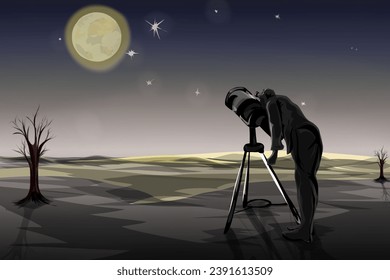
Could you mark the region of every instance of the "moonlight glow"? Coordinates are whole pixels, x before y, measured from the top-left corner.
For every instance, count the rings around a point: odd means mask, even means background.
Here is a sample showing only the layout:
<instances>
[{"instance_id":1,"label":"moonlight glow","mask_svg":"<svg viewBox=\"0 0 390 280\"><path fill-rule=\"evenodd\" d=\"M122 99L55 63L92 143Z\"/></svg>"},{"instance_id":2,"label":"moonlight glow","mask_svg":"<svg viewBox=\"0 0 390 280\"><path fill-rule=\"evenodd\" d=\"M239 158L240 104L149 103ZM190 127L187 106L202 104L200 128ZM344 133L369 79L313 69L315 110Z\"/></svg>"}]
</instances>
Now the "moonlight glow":
<instances>
[{"instance_id":1,"label":"moonlight glow","mask_svg":"<svg viewBox=\"0 0 390 280\"><path fill-rule=\"evenodd\" d=\"M90 6L80 10L73 15L69 21L66 28L66 43L69 51L74 59L80 64L88 69L100 71L111 69L123 58L125 50L128 48L129 44L130 33L128 25L125 18L118 12L110 8L103 6Z\"/></svg>"}]
</instances>

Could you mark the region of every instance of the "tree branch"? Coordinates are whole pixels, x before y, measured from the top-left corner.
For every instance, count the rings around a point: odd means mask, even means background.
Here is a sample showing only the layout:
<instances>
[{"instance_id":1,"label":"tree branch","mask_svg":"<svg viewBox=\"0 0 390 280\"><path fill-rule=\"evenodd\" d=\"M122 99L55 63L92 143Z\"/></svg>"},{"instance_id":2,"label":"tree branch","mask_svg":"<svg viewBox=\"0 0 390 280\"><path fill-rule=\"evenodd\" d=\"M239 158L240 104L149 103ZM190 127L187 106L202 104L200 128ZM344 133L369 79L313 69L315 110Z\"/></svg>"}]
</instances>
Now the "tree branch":
<instances>
[{"instance_id":1,"label":"tree branch","mask_svg":"<svg viewBox=\"0 0 390 280\"><path fill-rule=\"evenodd\" d=\"M42 150L45 144L49 141L53 139L54 138L50 136L50 130L49 132L48 130L47 135L44 141L39 145L38 152L40 153Z\"/></svg>"},{"instance_id":2,"label":"tree branch","mask_svg":"<svg viewBox=\"0 0 390 280\"><path fill-rule=\"evenodd\" d=\"M378 161L377 162L380 167L383 167L386 162L388 158L388 152L384 150L384 147L383 147L379 150L375 151L375 153L374 153L377 158Z\"/></svg>"},{"instance_id":3,"label":"tree branch","mask_svg":"<svg viewBox=\"0 0 390 280\"><path fill-rule=\"evenodd\" d=\"M44 149L40 152L39 153L39 157L41 157L48 151L46 148Z\"/></svg>"},{"instance_id":4,"label":"tree branch","mask_svg":"<svg viewBox=\"0 0 390 280\"><path fill-rule=\"evenodd\" d=\"M45 118L46 119L42 120L39 130L38 135L38 146L41 141L41 138L44 131L51 125L52 121L49 121ZM49 130L50 132L50 129Z\"/></svg>"},{"instance_id":5,"label":"tree branch","mask_svg":"<svg viewBox=\"0 0 390 280\"><path fill-rule=\"evenodd\" d=\"M24 120L16 118L12 123L15 130L14 135L23 135L24 139L23 145L16 151L23 155L27 158L26 146L28 146L29 153L31 159L31 154L34 149L38 149L38 156L41 156L48 150L43 148L46 143L54 138L51 133L50 124L51 126L52 121L50 121L45 117L40 121L38 121L38 114L40 107L39 106L31 119L28 115ZM34 145L30 141L30 129L34 129ZM46 131L46 135L41 143L41 141ZM29 120L27 125L25 120Z\"/></svg>"},{"instance_id":6,"label":"tree branch","mask_svg":"<svg viewBox=\"0 0 390 280\"><path fill-rule=\"evenodd\" d=\"M37 117L39 111L39 107L38 107L33 117L33 119L29 118L31 117L26 116L26 119L28 119L32 125L34 130L34 144L37 144L38 134Z\"/></svg>"},{"instance_id":7,"label":"tree branch","mask_svg":"<svg viewBox=\"0 0 390 280\"><path fill-rule=\"evenodd\" d=\"M12 122L14 126L14 129L17 131L13 133L17 135L22 135L25 139L28 145L30 146L31 144L29 138L29 128L26 129L26 125L24 121L19 119L16 119Z\"/></svg>"},{"instance_id":8,"label":"tree branch","mask_svg":"<svg viewBox=\"0 0 390 280\"><path fill-rule=\"evenodd\" d=\"M27 162L28 162L29 166L31 166L31 161L28 157L26 150L26 142L24 141L23 140L21 146L18 146L18 150L13 150L22 155L23 155Z\"/></svg>"}]
</instances>

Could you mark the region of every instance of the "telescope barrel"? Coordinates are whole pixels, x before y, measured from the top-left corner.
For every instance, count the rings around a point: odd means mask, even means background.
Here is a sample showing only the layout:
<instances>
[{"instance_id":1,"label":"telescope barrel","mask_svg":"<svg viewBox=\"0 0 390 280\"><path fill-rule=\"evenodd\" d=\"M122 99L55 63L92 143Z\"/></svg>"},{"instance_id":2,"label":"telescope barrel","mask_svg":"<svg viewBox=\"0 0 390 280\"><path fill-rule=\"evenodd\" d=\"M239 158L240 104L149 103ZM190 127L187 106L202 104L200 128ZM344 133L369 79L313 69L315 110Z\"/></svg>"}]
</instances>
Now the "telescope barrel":
<instances>
[{"instance_id":1,"label":"telescope barrel","mask_svg":"<svg viewBox=\"0 0 390 280\"><path fill-rule=\"evenodd\" d=\"M225 100L225 105L231 110L236 113L245 124L250 127L256 127L261 126L264 131L268 134L270 133L267 114L266 110L259 101L249 90L244 87L235 87L230 90L227 94Z\"/></svg>"}]
</instances>

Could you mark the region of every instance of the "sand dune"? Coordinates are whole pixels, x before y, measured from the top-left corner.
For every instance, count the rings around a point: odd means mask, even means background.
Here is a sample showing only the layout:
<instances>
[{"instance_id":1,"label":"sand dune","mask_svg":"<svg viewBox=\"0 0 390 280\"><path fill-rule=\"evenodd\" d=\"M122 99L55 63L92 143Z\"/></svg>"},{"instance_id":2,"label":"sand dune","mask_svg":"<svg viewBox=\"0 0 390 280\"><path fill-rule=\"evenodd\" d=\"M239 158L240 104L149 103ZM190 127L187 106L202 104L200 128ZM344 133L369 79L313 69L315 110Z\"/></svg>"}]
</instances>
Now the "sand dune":
<instances>
[{"instance_id":1,"label":"sand dune","mask_svg":"<svg viewBox=\"0 0 390 280\"><path fill-rule=\"evenodd\" d=\"M85 158L47 158L42 164L40 170L40 177L67 177L90 180L99 183L104 183L116 186L126 187L147 193L151 196L146 200L138 201L138 203L152 203L157 201L178 200L188 197L231 187L235 180L236 174L240 164L242 156L241 152L151 156L141 157L109 158L96 156ZM325 153L318 174L320 180L367 180L376 179L378 172L378 168L375 157ZM13 161L9 158L1 161L3 166L0 170L0 179L3 179L28 176L29 171L24 162L19 159ZM281 153L275 166L275 170L282 181L294 181L294 164L289 154ZM263 182L272 180L259 157L252 155L251 182ZM390 167L384 171L390 173Z\"/></svg>"}]
</instances>

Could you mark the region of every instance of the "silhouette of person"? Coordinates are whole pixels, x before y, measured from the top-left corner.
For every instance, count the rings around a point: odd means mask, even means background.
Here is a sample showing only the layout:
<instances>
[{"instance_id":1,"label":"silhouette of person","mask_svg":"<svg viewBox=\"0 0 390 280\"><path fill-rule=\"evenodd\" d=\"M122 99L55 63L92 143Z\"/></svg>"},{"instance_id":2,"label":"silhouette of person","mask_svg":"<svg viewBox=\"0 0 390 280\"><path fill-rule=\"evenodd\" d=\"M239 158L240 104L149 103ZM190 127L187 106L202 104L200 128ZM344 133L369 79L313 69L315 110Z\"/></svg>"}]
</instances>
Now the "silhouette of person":
<instances>
[{"instance_id":1,"label":"silhouette of person","mask_svg":"<svg viewBox=\"0 0 390 280\"><path fill-rule=\"evenodd\" d=\"M283 236L287 239L292 240L302 240L308 243L312 242L313 234L313 220L318 200L318 183L316 178L316 174L320 164L323 148L320 132L316 125L315 125L306 118L300 108L287 97L282 95L276 95L272 89L266 89L261 93L257 92L256 96L267 110L271 140L271 147L272 153L268 160L269 165L275 165L279 151L285 148L281 142L283 138L287 146L287 154L291 153L293 159L295 163L295 177L298 201L301 215L301 224L295 228L289 228L288 231L283 232Z\"/></svg>"}]
</instances>

